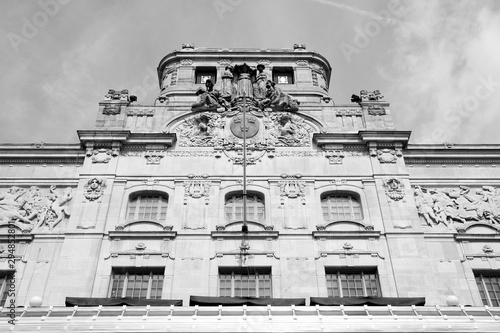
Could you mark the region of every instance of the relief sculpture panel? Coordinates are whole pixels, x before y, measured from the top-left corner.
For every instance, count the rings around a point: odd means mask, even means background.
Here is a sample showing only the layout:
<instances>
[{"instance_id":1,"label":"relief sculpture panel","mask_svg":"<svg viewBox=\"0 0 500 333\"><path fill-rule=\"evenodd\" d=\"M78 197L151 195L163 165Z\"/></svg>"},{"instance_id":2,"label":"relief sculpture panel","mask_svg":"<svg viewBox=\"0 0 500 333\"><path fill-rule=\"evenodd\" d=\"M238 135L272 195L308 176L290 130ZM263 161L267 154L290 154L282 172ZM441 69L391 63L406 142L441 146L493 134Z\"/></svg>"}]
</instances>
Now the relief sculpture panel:
<instances>
[{"instance_id":1,"label":"relief sculpture panel","mask_svg":"<svg viewBox=\"0 0 500 333\"><path fill-rule=\"evenodd\" d=\"M492 186L484 186L474 189L470 187L462 185L454 188L423 188L417 185L414 190L414 194L418 212L425 223L429 226L444 225L449 227L477 222L482 222L490 224L500 224L500 191L496 188Z\"/></svg>"}]
</instances>

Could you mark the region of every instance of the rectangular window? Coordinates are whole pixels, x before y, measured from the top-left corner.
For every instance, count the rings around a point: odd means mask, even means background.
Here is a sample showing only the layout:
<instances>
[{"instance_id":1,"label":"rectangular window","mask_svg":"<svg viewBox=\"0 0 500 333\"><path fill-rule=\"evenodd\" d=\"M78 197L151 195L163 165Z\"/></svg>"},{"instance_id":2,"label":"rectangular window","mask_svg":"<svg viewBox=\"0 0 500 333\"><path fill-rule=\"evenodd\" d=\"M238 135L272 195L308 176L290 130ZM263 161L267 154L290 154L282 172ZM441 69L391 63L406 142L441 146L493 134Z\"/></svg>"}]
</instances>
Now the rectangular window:
<instances>
[{"instance_id":1,"label":"rectangular window","mask_svg":"<svg viewBox=\"0 0 500 333\"><path fill-rule=\"evenodd\" d=\"M124 297L148 299L161 299L164 276L164 268L147 268L143 269L131 268L113 268L108 296L112 298L120 298Z\"/></svg>"},{"instance_id":2,"label":"rectangular window","mask_svg":"<svg viewBox=\"0 0 500 333\"><path fill-rule=\"evenodd\" d=\"M291 67L274 67L273 70L273 81L277 84L293 84L294 82L293 78L294 78L293 72L293 68Z\"/></svg>"},{"instance_id":3,"label":"rectangular window","mask_svg":"<svg viewBox=\"0 0 500 333\"><path fill-rule=\"evenodd\" d=\"M219 268L219 296L224 297L250 297L271 298L272 296L271 279L271 269L263 267L258 268L254 267L244 267L240 268Z\"/></svg>"},{"instance_id":4,"label":"rectangular window","mask_svg":"<svg viewBox=\"0 0 500 333\"><path fill-rule=\"evenodd\" d=\"M365 296L381 297L380 285L376 268L350 269L344 269L326 268L326 275L328 297L367 297Z\"/></svg>"},{"instance_id":5,"label":"rectangular window","mask_svg":"<svg viewBox=\"0 0 500 333\"><path fill-rule=\"evenodd\" d=\"M484 305L496 307L500 306L500 272L484 271L478 271L474 272L476 283L478 287L480 295Z\"/></svg>"},{"instance_id":6,"label":"rectangular window","mask_svg":"<svg viewBox=\"0 0 500 333\"><path fill-rule=\"evenodd\" d=\"M216 81L216 68L214 67L197 67L196 70L196 84L204 84L207 79L210 79L215 85Z\"/></svg>"},{"instance_id":7,"label":"rectangular window","mask_svg":"<svg viewBox=\"0 0 500 333\"><path fill-rule=\"evenodd\" d=\"M8 297L9 289L15 289L10 287L13 281L10 281L13 279L14 273L8 272L0 272L0 307L4 306L6 301Z\"/></svg>"}]
</instances>

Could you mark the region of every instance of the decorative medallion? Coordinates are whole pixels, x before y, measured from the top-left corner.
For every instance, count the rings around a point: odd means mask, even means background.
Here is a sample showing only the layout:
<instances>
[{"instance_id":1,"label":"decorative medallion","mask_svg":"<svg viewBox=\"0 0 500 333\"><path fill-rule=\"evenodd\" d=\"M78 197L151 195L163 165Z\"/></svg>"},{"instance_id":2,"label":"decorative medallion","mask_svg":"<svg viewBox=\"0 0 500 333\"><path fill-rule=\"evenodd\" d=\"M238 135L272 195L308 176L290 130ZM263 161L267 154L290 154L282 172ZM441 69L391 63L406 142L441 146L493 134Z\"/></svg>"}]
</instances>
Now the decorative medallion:
<instances>
[{"instance_id":1,"label":"decorative medallion","mask_svg":"<svg viewBox=\"0 0 500 333\"><path fill-rule=\"evenodd\" d=\"M389 178L384 180L383 183L386 195L390 198L395 201L398 201L404 198L405 192L404 194L405 187L404 185L400 180L393 177L394 178Z\"/></svg>"},{"instance_id":2,"label":"decorative medallion","mask_svg":"<svg viewBox=\"0 0 500 333\"><path fill-rule=\"evenodd\" d=\"M301 203L305 205L305 192L304 194L305 186L305 181L298 181L288 180L286 181L279 181L278 184L280 191L281 205L284 205L284 197L292 198L296 198L301 197Z\"/></svg>"},{"instance_id":3,"label":"decorative medallion","mask_svg":"<svg viewBox=\"0 0 500 333\"><path fill-rule=\"evenodd\" d=\"M100 198L103 194L105 187L106 189L105 179L91 178L84 186L84 193L83 193L85 198L90 201L94 201Z\"/></svg>"},{"instance_id":4,"label":"decorative medallion","mask_svg":"<svg viewBox=\"0 0 500 333\"><path fill-rule=\"evenodd\" d=\"M258 133L260 126L258 119L254 116L248 114L244 116L241 114L234 117L233 118L230 123L230 130L235 136L239 138L243 138L245 131L247 136L245 137L250 138L254 136ZM243 126L244 119L245 121L245 129Z\"/></svg>"},{"instance_id":5,"label":"decorative medallion","mask_svg":"<svg viewBox=\"0 0 500 333\"><path fill-rule=\"evenodd\" d=\"M184 186L185 190L184 195L184 203L186 206L189 197L195 198L195 199L203 197L205 198L205 204L208 205L209 203L211 181L206 181L194 180L192 181L184 181Z\"/></svg>"}]
</instances>

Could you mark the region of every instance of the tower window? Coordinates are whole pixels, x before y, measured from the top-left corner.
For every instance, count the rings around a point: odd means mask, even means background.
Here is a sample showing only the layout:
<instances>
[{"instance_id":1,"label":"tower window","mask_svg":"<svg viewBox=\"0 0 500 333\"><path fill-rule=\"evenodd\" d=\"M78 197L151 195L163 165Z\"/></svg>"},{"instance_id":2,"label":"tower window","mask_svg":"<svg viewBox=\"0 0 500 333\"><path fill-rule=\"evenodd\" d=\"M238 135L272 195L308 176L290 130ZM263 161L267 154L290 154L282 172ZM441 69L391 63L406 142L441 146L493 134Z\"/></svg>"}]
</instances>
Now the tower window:
<instances>
[{"instance_id":1,"label":"tower window","mask_svg":"<svg viewBox=\"0 0 500 333\"><path fill-rule=\"evenodd\" d=\"M216 81L216 68L214 67L197 67L195 73L196 71L196 84L204 84L207 79L210 79L215 85Z\"/></svg>"},{"instance_id":2,"label":"tower window","mask_svg":"<svg viewBox=\"0 0 500 333\"><path fill-rule=\"evenodd\" d=\"M273 81L277 84L293 84L294 82L293 68L291 67L274 67L273 70Z\"/></svg>"}]
</instances>

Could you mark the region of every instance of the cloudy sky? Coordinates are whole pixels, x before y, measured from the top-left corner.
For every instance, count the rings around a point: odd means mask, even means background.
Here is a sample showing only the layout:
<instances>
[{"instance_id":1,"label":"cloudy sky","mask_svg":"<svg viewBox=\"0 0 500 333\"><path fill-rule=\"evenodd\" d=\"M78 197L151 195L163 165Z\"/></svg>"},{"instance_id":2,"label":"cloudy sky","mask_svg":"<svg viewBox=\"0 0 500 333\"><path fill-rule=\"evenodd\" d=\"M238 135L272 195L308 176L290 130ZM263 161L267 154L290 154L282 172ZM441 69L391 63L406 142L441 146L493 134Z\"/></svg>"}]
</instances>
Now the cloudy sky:
<instances>
[{"instance_id":1,"label":"cloudy sky","mask_svg":"<svg viewBox=\"0 0 500 333\"><path fill-rule=\"evenodd\" d=\"M308 50L314 50L327 57L333 69L330 92L336 104L350 103L350 95L364 89L369 90L379 89L390 103L397 128L401 130L413 130L411 143L500 143L500 1L459 0L150 0L0 0L0 114L1 118L0 142L79 142L75 130L92 128L99 102L108 89L128 89L139 94L141 104L152 103L158 92L155 71L160 58L188 41L198 47L221 47L290 48L295 43L305 43Z\"/></svg>"}]
</instances>

